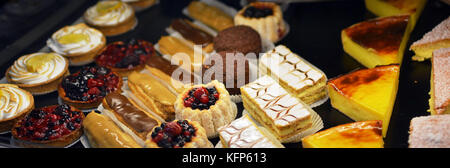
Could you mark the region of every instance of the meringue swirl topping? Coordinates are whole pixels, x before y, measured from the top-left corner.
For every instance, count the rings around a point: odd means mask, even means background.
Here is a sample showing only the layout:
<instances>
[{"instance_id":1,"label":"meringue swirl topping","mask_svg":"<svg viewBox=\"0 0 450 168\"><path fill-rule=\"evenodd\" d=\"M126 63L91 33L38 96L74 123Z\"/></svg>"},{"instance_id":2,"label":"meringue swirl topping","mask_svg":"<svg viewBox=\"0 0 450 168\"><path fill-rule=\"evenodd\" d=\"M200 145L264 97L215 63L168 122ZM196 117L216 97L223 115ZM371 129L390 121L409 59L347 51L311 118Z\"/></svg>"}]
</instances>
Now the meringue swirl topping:
<instances>
[{"instance_id":1,"label":"meringue swirl topping","mask_svg":"<svg viewBox=\"0 0 450 168\"><path fill-rule=\"evenodd\" d=\"M125 21L134 14L134 12L131 6L127 4L120 1L101 1L96 4L96 5L89 8L86 12L84 16L85 20L89 23L94 25L107 26L111 26L116 25Z\"/></svg>"},{"instance_id":2,"label":"meringue swirl topping","mask_svg":"<svg viewBox=\"0 0 450 168\"><path fill-rule=\"evenodd\" d=\"M67 60L63 57L55 53L35 53L33 54L25 55L16 60L8 72L9 76L12 82L23 84L36 84L41 83L52 80L56 78L66 71L67 67Z\"/></svg>"},{"instance_id":3,"label":"meringue swirl topping","mask_svg":"<svg viewBox=\"0 0 450 168\"><path fill-rule=\"evenodd\" d=\"M105 43L103 39L105 38L103 34L99 31L93 28L88 27L86 24L83 23L72 26L67 26L59 30L53 34L51 38L47 40L47 45L55 52L59 54L65 55L84 54L89 52Z\"/></svg>"},{"instance_id":4,"label":"meringue swirl topping","mask_svg":"<svg viewBox=\"0 0 450 168\"><path fill-rule=\"evenodd\" d=\"M21 113L30 106L32 100L32 96L24 90L20 89L15 85L7 84L0 84L0 120L3 120L11 118L16 116Z\"/></svg>"}]
</instances>

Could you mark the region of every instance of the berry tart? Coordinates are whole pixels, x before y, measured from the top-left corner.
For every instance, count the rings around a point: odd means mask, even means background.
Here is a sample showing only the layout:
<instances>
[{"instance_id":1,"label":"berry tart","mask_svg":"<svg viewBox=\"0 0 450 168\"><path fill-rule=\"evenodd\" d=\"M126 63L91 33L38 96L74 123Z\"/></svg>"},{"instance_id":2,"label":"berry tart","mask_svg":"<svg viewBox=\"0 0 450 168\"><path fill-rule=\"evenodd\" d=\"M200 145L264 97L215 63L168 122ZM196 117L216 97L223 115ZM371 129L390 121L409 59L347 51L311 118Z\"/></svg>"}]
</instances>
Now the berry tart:
<instances>
[{"instance_id":1,"label":"berry tart","mask_svg":"<svg viewBox=\"0 0 450 168\"><path fill-rule=\"evenodd\" d=\"M82 135L82 131L81 127L84 116L83 112L71 106L66 104L62 105L54 105L41 108L35 109L15 124L11 131L14 138L18 140L19 145L26 147L64 147L76 141Z\"/></svg>"},{"instance_id":2,"label":"berry tart","mask_svg":"<svg viewBox=\"0 0 450 168\"><path fill-rule=\"evenodd\" d=\"M178 96L175 102L175 118L181 120L186 119L199 122L205 129L207 134L208 138L212 138L217 137L218 134L217 129L223 126L228 124L236 118L237 110L236 104L231 101L230 96L224 85L216 80L215 80L207 84L195 85L190 87L180 94Z\"/></svg>"},{"instance_id":3,"label":"berry tart","mask_svg":"<svg viewBox=\"0 0 450 168\"><path fill-rule=\"evenodd\" d=\"M122 78L116 73L107 68L103 67L95 66L85 66L79 71L71 75L64 78L58 89L58 93L64 103L71 105L80 109L88 109L96 107L101 103L103 98L109 93L120 91L123 84Z\"/></svg>"},{"instance_id":4,"label":"berry tart","mask_svg":"<svg viewBox=\"0 0 450 168\"><path fill-rule=\"evenodd\" d=\"M285 35L286 31L286 26L284 22L282 12L280 6L275 3L271 2L253 2L248 5L241 10L235 15L234 19L235 25L245 25L249 26L258 31L261 36L273 42L277 42Z\"/></svg>"},{"instance_id":5,"label":"berry tart","mask_svg":"<svg viewBox=\"0 0 450 168\"><path fill-rule=\"evenodd\" d=\"M111 44L104 48L102 52L96 57L95 61L98 65L106 67L117 73L122 76L128 76L132 71L139 70L143 69L147 60L151 57L155 55L155 50L152 44L144 40L138 40L132 39L125 43L121 41L115 42Z\"/></svg>"},{"instance_id":6,"label":"berry tart","mask_svg":"<svg viewBox=\"0 0 450 168\"><path fill-rule=\"evenodd\" d=\"M211 142L208 139L206 135L205 130L198 122L187 120L175 120L175 121L163 123L159 127L155 127L152 132L147 135L146 146L148 148L212 148L213 146Z\"/></svg>"}]
</instances>

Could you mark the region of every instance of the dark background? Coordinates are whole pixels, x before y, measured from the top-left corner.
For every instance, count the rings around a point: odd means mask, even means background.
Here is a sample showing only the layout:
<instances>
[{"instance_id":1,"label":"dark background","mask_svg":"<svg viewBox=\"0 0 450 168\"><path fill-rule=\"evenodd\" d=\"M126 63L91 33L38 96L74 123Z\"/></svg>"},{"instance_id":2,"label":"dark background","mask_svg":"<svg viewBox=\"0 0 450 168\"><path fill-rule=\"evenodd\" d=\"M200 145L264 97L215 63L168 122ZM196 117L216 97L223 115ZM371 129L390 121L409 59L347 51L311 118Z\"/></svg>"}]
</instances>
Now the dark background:
<instances>
[{"instance_id":1,"label":"dark background","mask_svg":"<svg viewBox=\"0 0 450 168\"><path fill-rule=\"evenodd\" d=\"M343 51L340 36L341 30L355 23L376 17L365 9L364 1L344 1L340 0L316 3L291 3L284 13L284 18L290 26L290 33L277 44L283 44L322 70L330 78L364 67ZM3 77L6 70L16 59L25 54L36 52L46 45L46 41L52 33L66 25L70 25L80 17L88 7L94 5L97 1L87 0L18 0L14 1L0 1L0 77ZM429 94L430 62L415 62L410 59L414 53L406 50L401 69L399 88L387 135L384 140L386 148L407 148L409 122L413 117L427 115ZM164 29L169 26L172 19L181 17L186 18L181 11L190 1L181 0L161 0L159 4L136 14L139 22L135 29L122 35L107 38L108 42L134 38L147 40L153 43L157 42L161 36L167 34ZM427 32L450 15L450 9L448 5L436 0L429 0L409 39L407 47L413 42L419 39ZM322 105L313 109L323 118L325 129L353 121L332 107L328 101ZM57 92L41 96L35 96L36 107L57 104ZM238 0L221 0L226 4L237 9L242 9ZM24 8L10 7L12 2L14 6L20 3L34 3L35 8ZM0 142L8 143L9 134L0 135ZM300 148L302 143L285 144L286 147ZM77 148L84 147L78 142L72 147ZM242 103L238 103L239 113L243 110ZM71 67L70 71L75 72L78 68ZM212 139L213 144L219 139Z\"/></svg>"}]
</instances>

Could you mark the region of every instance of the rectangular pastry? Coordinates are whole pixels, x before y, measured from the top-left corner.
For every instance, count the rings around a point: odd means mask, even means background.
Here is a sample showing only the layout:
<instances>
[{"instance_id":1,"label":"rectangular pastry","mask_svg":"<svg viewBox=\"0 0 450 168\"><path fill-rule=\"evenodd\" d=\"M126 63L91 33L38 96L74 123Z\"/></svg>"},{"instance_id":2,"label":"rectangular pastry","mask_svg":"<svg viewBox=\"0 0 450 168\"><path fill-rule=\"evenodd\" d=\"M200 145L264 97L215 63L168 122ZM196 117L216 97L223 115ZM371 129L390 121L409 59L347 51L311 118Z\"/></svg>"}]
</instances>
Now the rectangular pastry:
<instances>
[{"instance_id":1,"label":"rectangular pastry","mask_svg":"<svg viewBox=\"0 0 450 168\"><path fill-rule=\"evenodd\" d=\"M244 115L244 116L240 118L235 120L229 124L222 127L218 129L219 134L222 145L226 148L283 148L283 145L275 138L268 134L267 134L260 128L250 119L248 115Z\"/></svg>"},{"instance_id":2,"label":"rectangular pastry","mask_svg":"<svg viewBox=\"0 0 450 168\"><path fill-rule=\"evenodd\" d=\"M179 66L185 70L191 72L195 72L195 70L200 70L205 57L202 52L202 48L195 49L194 43L188 41L184 39L179 38L172 36L162 36L159 40L156 48L160 53L164 55L169 56L169 59L177 62L180 62ZM185 62L190 61L189 64Z\"/></svg>"},{"instance_id":3,"label":"rectangular pastry","mask_svg":"<svg viewBox=\"0 0 450 168\"><path fill-rule=\"evenodd\" d=\"M288 48L282 45L280 45L272 50L264 54L260 59L259 68L262 73L269 75L274 78L279 80L280 85L285 89L291 94L300 99L307 104L311 104L326 97L327 96L326 87L326 82L327 80L325 74L300 57L296 54L291 52Z\"/></svg>"},{"instance_id":4,"label":"rectangular pastry","mask_svg":"<svg viewBox=\"0 0 450 168\"><path fill-rule=\"evenodd\" d=\"M450 115L446 114L447 115L437 115L416 117L412 119L410 123L409 138L408 142L409 144L409 148L450 148Z\"/></svg>"},{"instance_id":5,"label":"rectangular pastry","mask_svg":"<svg viewBox=\"0 0 450 168\"><path fill-rule=\"evenodd\" d=\"M309 106L287 93L275 80L268 76L263 76L255 81L246 85L241 87L241 91L244 107L251 115L257 121L272 132L277 138L283 142L288 139L308 129L312 126L312 114L316 114Z\"/></svg>"},{"instance_id":6,"label":"rectangular pastry","mask_svg":"<svg viewBox=\"0 0 450 168\"><path fill-rule=\"evenodd\" d=\"M433 52L432 63L431 77L430 86L431 86L430 91L430 98L429 103L430 107L429 111L430 111L432 115L441 114L450 114L450 48L444 48L442 49L436 50Z\"/></svg>"}]
</instances>

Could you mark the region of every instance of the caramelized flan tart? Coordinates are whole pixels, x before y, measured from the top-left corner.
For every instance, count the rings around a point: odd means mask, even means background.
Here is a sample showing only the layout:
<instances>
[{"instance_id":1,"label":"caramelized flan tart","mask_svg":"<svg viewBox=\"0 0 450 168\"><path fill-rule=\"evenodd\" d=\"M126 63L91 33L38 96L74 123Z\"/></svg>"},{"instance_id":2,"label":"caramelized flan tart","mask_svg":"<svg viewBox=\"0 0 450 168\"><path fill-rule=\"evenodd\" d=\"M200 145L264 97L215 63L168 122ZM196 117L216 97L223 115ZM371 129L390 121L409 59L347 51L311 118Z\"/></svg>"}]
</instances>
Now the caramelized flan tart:
<instances>
[{"instance_id":1,"label":"caramelized flan tart","mask_svg":"<svg viewBox=\"0 0 450 168\"><path fill-rule=\"evenodd\" d=\"M365 4L367 9L371 12L380 17L391 16L406 14L411 16L410 22L412 22L412 26L413 28L419 18L421 13L423 9L426 4L427 0L365 0Z\"/></svg>"},{"instance_id":2,"label":"caramelized flan tart","mask_svg":"<svg viewBox=\"0 0 450 168\"><path fill-rule=\"evenodd\" d=\"M363 65L369 68L372 68L378 65L400 64L402 62L404 50L410 34L410 25L408 25L409 15L400 15L394 16L383 17L361 22L342 30L341 35L344 51Z\"/></svg>"},{"instance_id":3,"label":"caramelized flan tart","mask_svg":"<svg viewBox=\"0 0 450 168\"><path fill-rule=\"evenodd\" d=\"M450 48L450 15L448 18L443 21L435 27L429 32L424 35L421 39L415 42L410 46L410 50L414 51L416 55L412 57L412 59L418 61L422 61L427 59L431 59L433 51L443 48Z\"/></svg>"},{"instance_id":4,"label":"caramelized flan tart","mask_svg":"<svg viewBox=\"0 0 450 168\"><path fill-rule=\"evenodd\" d=\"M231 101L230 96L224 85L216 80L215 80L207 84L194 85L186 89L180 94L178 96L175 103L175 107L176 119L182 120L186 119L199 122L206 131L206 135L210 138L215 137L218 135L217 129L223 126L228 124L236 118L237 112L237 107L235 103Z\"/></svg>"},{"instance_id":5,"label":"caramelized flan tart","mask_svg":"<svg viewBox=\"0 0 450 168\"><path fill-rule=\"evenodd\" d=\"M255 81L246 85L241 87L242 99L244 107L255 120L269 130L279 140L283 143L292 142L299 142L301 139L295 136L313 127L312 117L315 113L311 108L300 100L292 96L275 81L275 80L268 76L263 76Z\"/></svg>"},{"instance_id":6,"label":"caramelized flan tart","mask_svg":"<svg viewBox=\"0 0 450 168\"><path fill-rule=\"evenodd\" d=\"M162 123L160 126L155 127L152 132L148 134L145 146L148 148L212 148L213 146L211 142L207 138L205 130L199 123L195 121L185 120L174 120L174 121Z\"/></svg>"},{"instance_id":7,"label":"caramelized flan tart","mask_svg":"<svg viewBox=\"0 0 450 168\"><path fill-rule=\"evenodd\" d=\"M225 148L284 148L284 146L272 135L266 131L264 131L265 129L257 126L248 115L244 115L244 116L240 118L235 120L231 123L225 126L219 128L220 142Z\"/></svg>"},{"instance_id":8,"label":"caramelized flan tart","mask_svg":"<svg viewBox=\"0 0 450 168\"><path fill-rule=\"evenodd\" d=\"M429 103L430 107L429 111L430 111L432 115L441 114L450 114L450 48L443 48L433 52L432 63L431 77L430 84L431 88L430 89L430 98Z\"/></svg>"},{"instance_id":9,"label":"caramelized flan tart","mask_svg":"<svg viewBox=\"0 0 450 168\"><path fill-rule=\"evenodd\" d=\"M93 111L88 114L83 122L84 136L85 134L89 142L90 147L95 148L140 148L141 146L137 144L137 142L127 134L120 129L110 118L104 115L97 113Z\"/></svg>"},{"instance_id":10,"label":"caramelized flan tart","mask_svg":"<svg viewBox=\"0 0 450 168\"><path fill-rule=\"evenodd\" d=\"M385 136L388 128L391 115L395 101L398 88L398 82L400 69L398 65L386 65L384 66L378 66L374 68L357 70L335 78L328 81L328 92L330 96L332 106L347 116L356 121L377 120L381 120L383 124L383 136Z\"/></svg>"},{"instance_id":11,"label":"caramelized flan tart","mask_svg":"<svg viewBox=\"0 0 450 168\"><path fill-rule=\"evenodd\" d=\"M300 99L307 104L311 104L326 97L327 96L326 83L327 78L325 74L321 71L306 61L286 47L281 44L272 50L264 54L260 59L259 68L260 72L262 72L274 78L279 80L279 84L287 91L294 96Z\"/></svg>"},{"instance_id":12,"label":"caramelized flan tart","mask_svg":"<svg viewBox=\"0 0 450 168\"><path fill-rule=\"evenodd\" d=\"M339 125L306 137L302 139L302 144L304 148L383 148L384 144L382 134L382 121L371 120L373 121L363 121Z\"/></svg>"}]
</instances>

